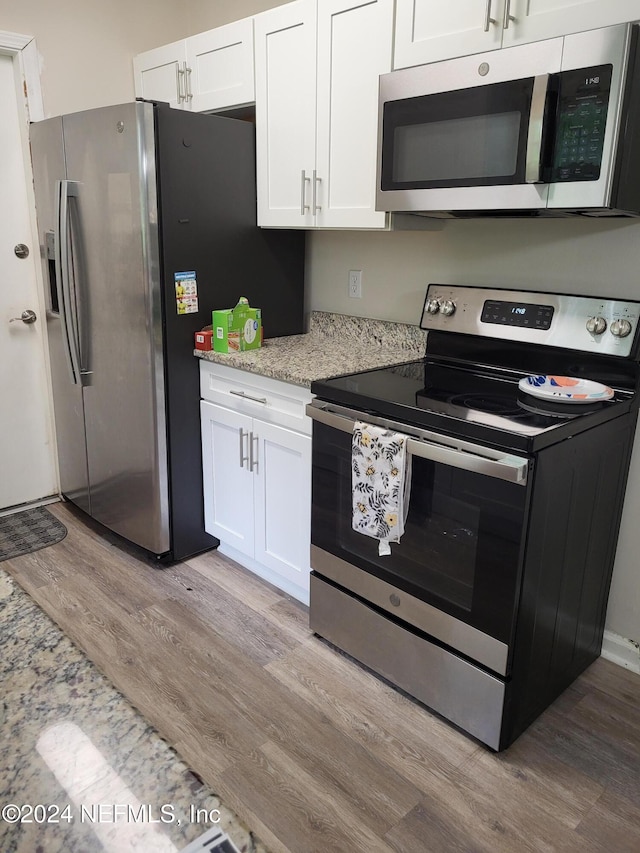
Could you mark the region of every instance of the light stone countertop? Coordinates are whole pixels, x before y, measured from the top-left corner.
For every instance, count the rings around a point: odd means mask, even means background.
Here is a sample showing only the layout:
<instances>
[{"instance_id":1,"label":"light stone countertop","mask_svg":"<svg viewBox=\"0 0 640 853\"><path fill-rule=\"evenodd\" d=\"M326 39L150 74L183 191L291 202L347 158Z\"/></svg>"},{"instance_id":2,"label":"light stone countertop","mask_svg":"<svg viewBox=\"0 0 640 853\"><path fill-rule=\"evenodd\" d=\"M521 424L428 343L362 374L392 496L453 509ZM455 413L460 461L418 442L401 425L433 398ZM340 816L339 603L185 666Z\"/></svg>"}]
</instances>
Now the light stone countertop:
<instances>
[{"instance_id":1,"label":"light stone countertop","mask_svg":"<svg viewBox=\"0 0 640 853\"><path fill-rule=\"evenodd\" d=\"M267 339L261 349L238 353L222 353L194 350L194 354L201 359L307 387L315 380L375 368L388 366L420 358L425 354L426 332L417 326L325 312L312 312L309 321L309 330L306 334Z\"/></svg>"}]
</instances>

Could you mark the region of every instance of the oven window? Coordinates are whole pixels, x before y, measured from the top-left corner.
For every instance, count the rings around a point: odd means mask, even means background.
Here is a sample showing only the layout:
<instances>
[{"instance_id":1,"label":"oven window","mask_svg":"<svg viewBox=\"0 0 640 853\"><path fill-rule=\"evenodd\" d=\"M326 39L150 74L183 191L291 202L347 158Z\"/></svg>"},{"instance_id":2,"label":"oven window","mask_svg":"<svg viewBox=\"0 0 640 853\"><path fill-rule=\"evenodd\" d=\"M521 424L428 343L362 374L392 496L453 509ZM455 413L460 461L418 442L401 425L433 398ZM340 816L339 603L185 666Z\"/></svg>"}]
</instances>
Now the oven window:
<instances>
[{"instance_id":1,"label":"oven window","mask_svg":"<svg viewBox=\"0 0 640 853\"><path fill-rule=\"evenodd\" d=\"M378 541L353 530L351 512L351 435L314 422L313 447L312 542L321 549L357 567L501 640L508 642L516 606L515 593L519 572L526 489L522 486L413 456L410 506L401 543L391 543L391 555L379 556Z\"/></svg>"},{"instance_id":2,"label":"oven window","mask_svg":"<svg viewBox=\"0 0 640 853\"><path fill-rule=\"evenodd\" d=\"M381 189L385 191L467 186L505 185L523 183L525 178L527 139L534 79L524 79L389 101L383 105L382 160Z\"/></svg>"},{"instance_id":3,"label":"oven window","mask_svg":"<svg viewBox=\"0 0 640 853\"><path fill-rule=\"evenodd\" d=\"M475 571L481 516L477 501L465 500L462 490L464 485L458 471L421 460L414 460L415 468L412 485L412 498L401 548L396 545L393 573L400 576L415 587L437 591L438 597L459 608L470 611L472 607ZM389 569L388 561L378 555L376 539L365 545L356 532L353 537L341 527L342 536L341 549L352 554L363 555L385 572Z\"/></svg>"}]
</instances>

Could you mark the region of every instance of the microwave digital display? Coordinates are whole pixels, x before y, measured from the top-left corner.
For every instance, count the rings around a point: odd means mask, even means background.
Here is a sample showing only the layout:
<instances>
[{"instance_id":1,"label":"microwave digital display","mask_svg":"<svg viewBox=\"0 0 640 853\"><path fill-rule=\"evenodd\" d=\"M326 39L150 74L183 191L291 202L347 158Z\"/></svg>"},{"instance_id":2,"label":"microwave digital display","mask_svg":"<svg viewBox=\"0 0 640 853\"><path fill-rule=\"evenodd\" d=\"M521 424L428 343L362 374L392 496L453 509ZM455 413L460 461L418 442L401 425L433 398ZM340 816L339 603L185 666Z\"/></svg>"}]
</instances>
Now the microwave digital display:
<instances>
[{"instance_id":1,"label":"microwave digital display","mask_svg":"<svg viewBox=\"0 0 640 853\"><path fill-rule=\"evenodd\" d=\"M554 312L554 306L496 300L485 300L481 316L481 322L541 330L549 330Z\"/></svg>"},{"instance_id":2,"label":"microwave digital display","mask_svg":"<svg viewBox=\"0 0 640 853\"><path fill-rule=\"evenodd\" d=\"M608 64L567 71L559 74L559 84L557 118L552 173L552 182L599 180L604 146L604 139L612 76L612 65Z\"/></svg>"}]
</instances>

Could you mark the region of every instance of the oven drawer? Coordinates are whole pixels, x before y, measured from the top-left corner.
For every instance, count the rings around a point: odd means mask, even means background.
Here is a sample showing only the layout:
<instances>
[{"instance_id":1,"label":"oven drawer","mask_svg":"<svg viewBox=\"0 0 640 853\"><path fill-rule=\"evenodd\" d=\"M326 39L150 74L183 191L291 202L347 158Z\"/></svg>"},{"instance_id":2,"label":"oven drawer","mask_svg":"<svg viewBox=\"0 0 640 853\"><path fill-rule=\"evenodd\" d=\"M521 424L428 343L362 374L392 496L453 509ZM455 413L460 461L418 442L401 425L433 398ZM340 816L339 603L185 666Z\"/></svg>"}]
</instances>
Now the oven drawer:
<instances>
[{"instance_id":1,"label":"oven drawer","mask_svg":"<svg viewBox=\"0 0 640 853\"><path fill-rule=\"evenodd\" d=\"M311 544L311 565L318 575L328 579L347 591L365 600L379 609L387 611L392 617L429 635L458 651L501 676L507 676L509 646L443 611L359 568Z\"/></svg>"},{"instance_id":2,"label":"oven drawer","mask_svg":"<svg viewBox=\"0 0 640 853\"><path fill-rule=\"evenodd\" d=\"M311 578L310 627L315 632L493 749L498 751L505 696L505 683L477 667L403 628L341 590L312 574Z\"/></svg>"}]
</instances>

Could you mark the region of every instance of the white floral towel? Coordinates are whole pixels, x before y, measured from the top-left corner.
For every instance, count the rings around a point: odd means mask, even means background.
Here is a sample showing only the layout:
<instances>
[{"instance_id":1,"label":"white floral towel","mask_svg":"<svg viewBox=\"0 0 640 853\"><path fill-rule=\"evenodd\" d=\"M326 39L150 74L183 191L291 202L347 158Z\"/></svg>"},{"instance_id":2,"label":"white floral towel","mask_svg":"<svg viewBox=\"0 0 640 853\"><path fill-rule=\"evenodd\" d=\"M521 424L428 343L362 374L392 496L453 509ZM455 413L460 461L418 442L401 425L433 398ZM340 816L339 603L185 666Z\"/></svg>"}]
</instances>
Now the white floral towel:
<instances>
[{"instance_id":1,"label":"white floral towel","mask_svg":"<svg viewBox=\"0 0 640 853\"><path fill-rule=\"evenodd\" d=\"M362 422L356 422L353 429L352 448L352 527L356 531L379 540L379 555L391 554L390 542L398 542L403 534L408 510L411 473L410 468L411 457L407 452L407 436Z\"/></svg>"}]
</instances>

